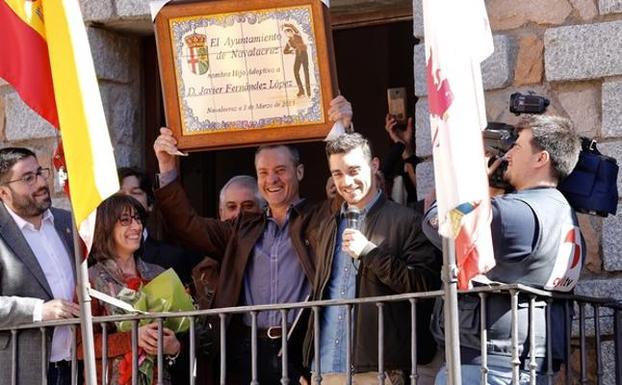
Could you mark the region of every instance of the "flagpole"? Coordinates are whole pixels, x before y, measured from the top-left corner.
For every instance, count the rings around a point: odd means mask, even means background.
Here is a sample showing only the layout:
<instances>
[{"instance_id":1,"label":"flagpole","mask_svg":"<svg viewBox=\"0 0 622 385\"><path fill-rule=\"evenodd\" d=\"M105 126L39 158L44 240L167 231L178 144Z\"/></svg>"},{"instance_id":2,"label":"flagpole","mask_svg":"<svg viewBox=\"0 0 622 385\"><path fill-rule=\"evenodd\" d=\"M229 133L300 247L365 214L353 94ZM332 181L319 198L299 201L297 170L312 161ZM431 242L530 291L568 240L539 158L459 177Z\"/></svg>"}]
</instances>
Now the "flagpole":
<instances>
[{"instance_id":1,"label":"flagpole","mask_svg":"<svg viewBox=\"0 0 622 385\"><path fill-rule=\"evenodd\" d=\"M444 317L445 339L445 349L447 377L447 384L452 385L461 385L461 369L460 348L459 333L458 312L457 287L457 270L455 254L455 246L454 241L446 237L442 237L443 255L443 264L442 277L444 284Z\"/></svg>"},{"instance_id":2,"label":"flagpole","mask_svg":"<svg viewBox=\"0 0 622 385\"><path fill-rule=\"evenodd\" d=\"M75 220L72 214L73 230L73 241L75 253L76 272L78 284L77 285L78 298L80 306L80 315L81 337L85 369L84 374L86 385L97 385L94 344L93 326L91 308L91 299L87 289L88 281L88 272L87 259L82 254L82 244L76 227Z\"/></svg>"}]
</instances>

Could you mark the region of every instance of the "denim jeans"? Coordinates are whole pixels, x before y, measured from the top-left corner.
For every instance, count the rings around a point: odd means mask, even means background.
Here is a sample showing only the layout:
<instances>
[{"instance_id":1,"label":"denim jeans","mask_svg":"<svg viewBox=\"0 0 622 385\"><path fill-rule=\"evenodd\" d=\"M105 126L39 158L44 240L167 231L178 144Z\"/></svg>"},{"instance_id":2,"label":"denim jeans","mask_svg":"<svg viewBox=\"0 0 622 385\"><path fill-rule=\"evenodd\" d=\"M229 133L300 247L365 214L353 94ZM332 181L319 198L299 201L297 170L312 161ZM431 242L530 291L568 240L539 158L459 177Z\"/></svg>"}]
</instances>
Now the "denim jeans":
<instances>
[{"instance_id":1,"label":"denim jeans","mask_svg":"<svg viewBox=\"0 0 622 385\"><path fill-rule=\"evenodd\" d=\"M506 367L500 367L492 365L488 365L488 378L487 385L508 385L512 384L512 370ZM462 385L479 385L481 378L481 369L480 365L461 365ZM436 378L435 385L447 385L447 379L446 366L443 366L438 373ZM530 383L530 377L528 372L524 371L520 371L519 376L519 383L527 385ZM546 384L546 376L537 374L536 377L536 384L541 385Z\"/></svg>"}]
</instances>

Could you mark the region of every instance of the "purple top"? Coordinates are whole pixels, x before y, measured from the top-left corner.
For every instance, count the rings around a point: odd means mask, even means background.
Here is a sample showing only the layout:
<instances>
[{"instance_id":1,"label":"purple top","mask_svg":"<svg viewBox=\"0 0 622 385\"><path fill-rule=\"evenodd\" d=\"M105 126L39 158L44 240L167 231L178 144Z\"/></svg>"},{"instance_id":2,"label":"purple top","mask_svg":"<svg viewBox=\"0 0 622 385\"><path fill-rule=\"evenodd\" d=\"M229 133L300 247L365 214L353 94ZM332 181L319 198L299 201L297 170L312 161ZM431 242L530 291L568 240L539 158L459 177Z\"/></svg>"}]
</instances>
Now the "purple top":
<instances>
[{"instance_id":1,"label":"purple top","mask_svg":"<svg viewBox=\"0 0 622 385\"><path fill-rule=\"evenodd\" d=\"M274 304L304 301L310 292L310 286L291 241L289 229L289 221L293 207L289 207L285 223L280 227L268 211L266 224L262 235L254 246L253 253L245 270L244 277L244 305ZM258 328L266 328L281 325L280 311L260 312L257 317L258 323ZM288 324L292 324L299 310L293 309L288 312ZM251 314L245 314L244 319L246 324L251 325Z\"/></svg>"}]
</instances>

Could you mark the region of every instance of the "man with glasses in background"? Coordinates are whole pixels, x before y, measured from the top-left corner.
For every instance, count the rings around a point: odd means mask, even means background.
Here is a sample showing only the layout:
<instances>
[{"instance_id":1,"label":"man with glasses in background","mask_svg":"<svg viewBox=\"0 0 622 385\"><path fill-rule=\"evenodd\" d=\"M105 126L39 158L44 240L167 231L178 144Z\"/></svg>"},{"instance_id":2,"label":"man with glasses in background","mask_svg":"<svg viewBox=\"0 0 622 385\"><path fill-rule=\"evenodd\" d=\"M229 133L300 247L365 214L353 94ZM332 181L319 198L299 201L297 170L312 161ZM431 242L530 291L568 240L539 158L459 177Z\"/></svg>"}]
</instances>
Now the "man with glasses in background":
<instances>
[{"instance_id":1,"label":"man with glasses in background","mask_svg":"<svg viewBox=\"0 0 622 385\"><path fill-rule=\"evenodd\" d=\"M40 321L67 319L79 316L79 306L73 302L75 287L75 265L73 261L73 246L71 226L71 214L64 210L52 208L49 186L50 169L41 167L34 152L25 148L5 148L0 150L0 241L0 327L4 328ZM48 383L55 385L71 384L71 355L72 337L70 327L55 327L47 333L46 345L42 345L42 332L37 329L19 330L14 341L10 332L0 332L0 383L5 384L11 383L11 375L15 364L18 384L31 384L42 383L41 352L42 346L47 346L48 367L47 372ZM17 342L17 360L12 360L12 347Z\"/></svg>"}]
</instances>

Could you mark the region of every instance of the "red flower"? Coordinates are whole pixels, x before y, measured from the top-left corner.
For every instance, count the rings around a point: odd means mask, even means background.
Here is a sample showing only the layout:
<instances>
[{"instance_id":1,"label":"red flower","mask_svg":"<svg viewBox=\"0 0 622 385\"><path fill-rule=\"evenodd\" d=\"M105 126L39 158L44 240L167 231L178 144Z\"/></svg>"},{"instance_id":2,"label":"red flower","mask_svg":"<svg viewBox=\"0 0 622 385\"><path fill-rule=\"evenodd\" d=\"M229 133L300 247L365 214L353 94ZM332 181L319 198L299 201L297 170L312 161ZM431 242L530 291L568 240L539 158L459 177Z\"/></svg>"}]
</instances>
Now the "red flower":
<instances>
[{"instance_id":1,"label":"red flower","mask_svg":"<svg viewBox=\"0 0 622 385\"><path fill-rule=\"evenodd\" d=\"M118 379L119 385L131 385L132 379L132 351L125 353L119 365L119 377ZM138 356L139 376L141 371L141 366L147 357L143 349L139 347L138 352Z\"/></svg>"},{"instance_id":2,"label":"red flower","mask_svg":"<svg viewBox=\"0 0 622 385\"><path fill-rule=\"evenodd\" d=\"M136 276L134 276L126 279L126 286L130 289L135 290L133 291L138 291L142 285L143 282L141 278Z\"/></svg>"},{"instance_id":3,"label":"red flower","mask_svg":"<svg viewBox=\"0 0 622 385\"><path fill-rule=\"evenodd\" d=\"M119 385L126 385L131 383L132 373L132 353L128 351L124 356L122 360L119 365Z\"/></svg>"}]
</instances>

